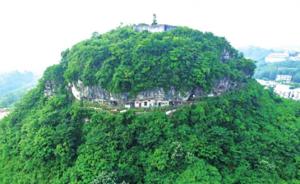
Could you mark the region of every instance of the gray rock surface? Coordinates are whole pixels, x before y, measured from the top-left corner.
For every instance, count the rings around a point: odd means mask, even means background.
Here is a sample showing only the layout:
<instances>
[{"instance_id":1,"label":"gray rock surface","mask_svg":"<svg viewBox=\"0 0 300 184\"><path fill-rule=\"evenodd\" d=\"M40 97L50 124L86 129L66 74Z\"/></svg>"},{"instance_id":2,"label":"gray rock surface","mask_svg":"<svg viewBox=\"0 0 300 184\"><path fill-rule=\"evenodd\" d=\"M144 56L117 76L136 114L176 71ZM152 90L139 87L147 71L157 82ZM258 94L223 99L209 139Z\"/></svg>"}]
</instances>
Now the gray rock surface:
<instances>
[{"instance_id":1,"label":"gray rock surface","mask_svg":"<svg viewBox=\"0 0 300 184\"><path fill-rule=\"evenodd\" d=\"M52 81L46 81L45 84L44 90L44 94L46 97L50 97L54 95L56 90L56 86L54 82Z\"/></svg>"},{"instance_id":2,"label":"gray rock surface","mask_svg":"<svg viewBox=\"0 0 300 184\"><path fill-rule=\"evenodd\" d=\"M216 82L211 92L209 93L204 93L202 89L199 87L184 93L176 91L173 87L167 91L162 88L157 88L143 91L137 94L135 98L130 97L128 93L113 94L104 89L100 86L85 86L80 80L75 83L70 83L69 86L70 91L77 100L83 100L83 99L95 102L109 102L113 101L119 104L126 104L126 103L138 100L143 100L154 99L168 101L176 101L185 102L191 100L197 99L197 98L210 95L217 96L236 87L238 85L229 79L225 78ZM54 91L48 89L49 92Z\"/></svg>"}]
</instances>

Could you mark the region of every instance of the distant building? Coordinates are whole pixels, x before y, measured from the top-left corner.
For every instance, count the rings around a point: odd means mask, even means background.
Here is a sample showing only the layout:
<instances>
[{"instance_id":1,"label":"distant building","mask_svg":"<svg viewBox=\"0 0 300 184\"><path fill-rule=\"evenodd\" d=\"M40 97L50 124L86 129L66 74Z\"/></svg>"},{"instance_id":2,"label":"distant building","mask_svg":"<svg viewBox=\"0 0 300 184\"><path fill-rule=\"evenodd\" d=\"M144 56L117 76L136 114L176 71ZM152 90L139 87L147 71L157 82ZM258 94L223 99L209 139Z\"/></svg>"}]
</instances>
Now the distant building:
<instances>
[{"instance_id":1,"label":"distant building","mask_svg":"<svg viewBox=\"0 0 300 184\"><path fill-rule=\"evenodd\" d=\"M139 32L146 31L154 33L155 32L163 32L171 30L176 28L176 26L174 26L163 24L152 25L144 24L137 24L139 25L134 25L134 30L138 31Z\"/></svg>"},{"instance_id":2,"label":"distant building","mask_svg":"<svg viewBox=\"0 0 300 184\"><path fill-rule=\"evenodd\" d=\"M286 83L290 83L292 79L292 76L290 75L277 75L275 80L278 81L285 82Z\"/></svg>"}]
</instances>

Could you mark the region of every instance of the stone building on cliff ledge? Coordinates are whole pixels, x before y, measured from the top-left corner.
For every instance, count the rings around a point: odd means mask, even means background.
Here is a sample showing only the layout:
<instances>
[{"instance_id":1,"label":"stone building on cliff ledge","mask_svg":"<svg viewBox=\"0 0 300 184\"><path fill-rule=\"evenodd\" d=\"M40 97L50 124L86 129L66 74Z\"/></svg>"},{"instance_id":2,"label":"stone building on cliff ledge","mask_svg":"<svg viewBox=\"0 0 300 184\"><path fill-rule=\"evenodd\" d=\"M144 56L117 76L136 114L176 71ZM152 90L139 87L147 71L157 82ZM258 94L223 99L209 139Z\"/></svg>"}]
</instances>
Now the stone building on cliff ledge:
<instances>
[{"instance_id":1,"label":"stone building on cliff ledge","mask_svg":"<svg viewBox=\"0 0 300 184\"><path fill-rule=\"evenodd\" d=\"M136 25L133 26L134 30L140 32L146 31L154 33L157 32L163 32L171 30L176 28L176 26L169 25L165 24L158 24L156 18L156 14L153 14L153 21L151 25L145 24L143 23Z\"/></svg>"}]
</instances>

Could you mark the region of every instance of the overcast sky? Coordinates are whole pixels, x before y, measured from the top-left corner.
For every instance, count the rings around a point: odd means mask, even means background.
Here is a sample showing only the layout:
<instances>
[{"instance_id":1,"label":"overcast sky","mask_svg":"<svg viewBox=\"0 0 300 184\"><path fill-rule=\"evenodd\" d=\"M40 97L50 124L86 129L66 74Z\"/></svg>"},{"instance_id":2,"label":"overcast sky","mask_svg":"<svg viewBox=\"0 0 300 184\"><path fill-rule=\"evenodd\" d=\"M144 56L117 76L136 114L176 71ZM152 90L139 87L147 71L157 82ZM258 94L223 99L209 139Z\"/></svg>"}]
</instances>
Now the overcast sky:
<instances>
[{"instance_id":1,"label":"overcast sky","mask_svg":"<svg viewBox=\"0 0 300 184\"><path fill-rule=\"evenodd\" d=\"M209 31L219 36L224 36L235 48L251 45L269 48L277 48L282 47L300 49L300 0L163 0L52 0L0 0L0 72L15 70L28 70L40 73L48 66L59 62L61 51L65 50L81 40L89 38L94 31L101 33L108 31L118 26L121 22L125 24L131 24L144 22L151 23L153 13L157 14L158 23L164 23L191 27L203 31Z\"/></svg>"}]
</instances>

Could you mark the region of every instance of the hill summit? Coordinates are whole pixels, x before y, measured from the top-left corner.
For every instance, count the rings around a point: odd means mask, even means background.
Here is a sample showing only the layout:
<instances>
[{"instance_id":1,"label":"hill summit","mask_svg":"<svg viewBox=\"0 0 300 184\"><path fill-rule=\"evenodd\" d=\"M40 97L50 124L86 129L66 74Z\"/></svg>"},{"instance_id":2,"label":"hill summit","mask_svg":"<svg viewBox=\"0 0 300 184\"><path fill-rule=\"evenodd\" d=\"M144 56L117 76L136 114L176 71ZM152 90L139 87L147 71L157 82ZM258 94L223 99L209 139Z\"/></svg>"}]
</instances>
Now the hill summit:
<instances>
[{"instance_id":1,"label":"hill summit","mask_svg":"<svg viewBox=\"0 0 300 184\"><path fill-rule=\"evenodd\" d=\"M254 68L253 62L244 58L239 52L232 48L228 42L223 38L216 37L210 33L204 33L184 27L178 27L160 24L153 25L139 24L138 25L122 27L101 35L95 36L77 44L71 49L63 52L61 64L49 68L45 73L50 76L45 78L45 95L51 96L63 82L68 85L70 91L76 99L80 100L84 99L113 106L140 107L148 107L171 106L185 103L198 99L199 97L220 95L224 92L237 87L247 79L252 76ZM58 71L61 73L57 76Z\"/></svg>"}]
</instances>

